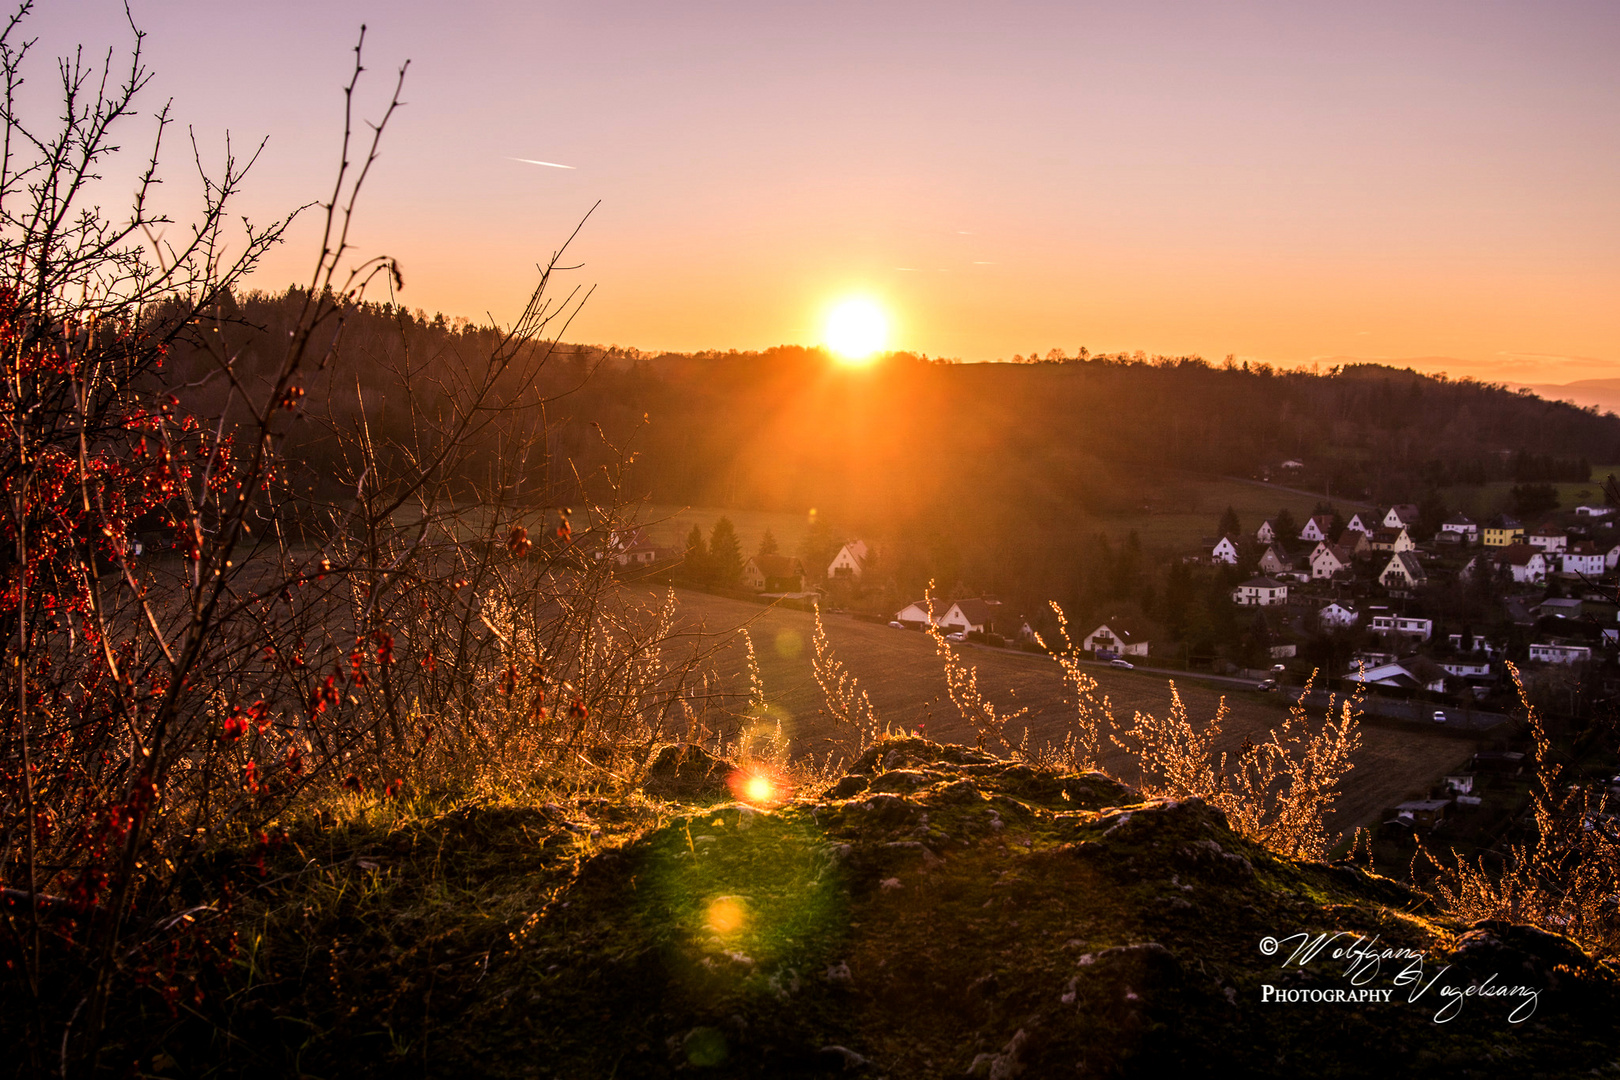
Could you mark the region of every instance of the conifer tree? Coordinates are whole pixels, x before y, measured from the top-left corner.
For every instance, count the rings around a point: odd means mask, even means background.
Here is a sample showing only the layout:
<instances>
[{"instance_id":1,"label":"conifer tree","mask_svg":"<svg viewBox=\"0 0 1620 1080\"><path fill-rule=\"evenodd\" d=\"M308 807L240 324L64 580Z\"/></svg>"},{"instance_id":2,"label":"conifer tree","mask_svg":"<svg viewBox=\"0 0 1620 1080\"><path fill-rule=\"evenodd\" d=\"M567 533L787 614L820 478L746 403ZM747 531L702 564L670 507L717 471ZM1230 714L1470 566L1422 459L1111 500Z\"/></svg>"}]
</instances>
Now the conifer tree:
<instances>
[{"instance_id":1,"label":"conifer tree","mask_svg":"<svg viewBox=\"0 0 1620 1080\"><path fill-rule=\"evenodd\" d=\"M710 570L710 564L701 527L695 523L687 537L684 564L685 575L695 580L707 580Z\"/></svg>"},{"instance_id":2,"label":"conifer tree","mask_svg":"<svg viewBox=\"0 0 1620 1080\"><path fill-rule=\"evenodd\" d=\"M760 556L777 554L779 550L779 546L771 530L767 528L760 542L757 552Z\"/></svg>"},{"instance_id":3,"label":"conifer tree","mask_svg":"<svg viewBox=\"0 0 1620 1080\"><path fill-rule=\"evenodd\" d=\"M710 534L708 559L712 580L718 584L725 585L735 584L740 578L743 565L740 546L734 526L727 517L722 517L715 524Z\"/></svg>"}]
</instances>

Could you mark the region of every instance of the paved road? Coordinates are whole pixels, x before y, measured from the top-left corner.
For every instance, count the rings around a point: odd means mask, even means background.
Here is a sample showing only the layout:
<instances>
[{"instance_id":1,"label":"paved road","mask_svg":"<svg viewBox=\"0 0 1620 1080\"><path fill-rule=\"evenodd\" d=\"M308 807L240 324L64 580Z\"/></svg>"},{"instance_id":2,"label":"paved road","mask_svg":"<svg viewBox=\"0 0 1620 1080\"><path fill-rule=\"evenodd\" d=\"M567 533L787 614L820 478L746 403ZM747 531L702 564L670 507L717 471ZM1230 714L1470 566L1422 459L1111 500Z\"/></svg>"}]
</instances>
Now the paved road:
<instances>
[{"instance_id":1,"label":"paved road","mask_svg":"<svg viewBox=\"0 0 1620 1080\"><path fill-rule=\"evenodd\" d=\"M1197 681L1209 684L1256 691L1261 690L1260 680L1215 675L1176 669L1169 669L1144 666L1133 661L1131 670L1145 674L1160 675L1180 681ZM1106 661L1081 660L1082 665L1123 670Z\"/></svg>"}]
</instances>

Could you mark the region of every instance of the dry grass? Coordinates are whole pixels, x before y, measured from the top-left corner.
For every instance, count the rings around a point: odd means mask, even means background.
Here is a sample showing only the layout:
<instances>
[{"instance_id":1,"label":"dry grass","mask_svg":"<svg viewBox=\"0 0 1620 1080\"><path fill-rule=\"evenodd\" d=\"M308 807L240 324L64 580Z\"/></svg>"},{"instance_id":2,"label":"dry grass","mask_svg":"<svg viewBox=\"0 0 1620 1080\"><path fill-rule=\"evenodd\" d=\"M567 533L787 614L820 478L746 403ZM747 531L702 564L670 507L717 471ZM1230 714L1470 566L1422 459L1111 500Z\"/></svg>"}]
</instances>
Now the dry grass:
<instances>
[{"instance_id":1,"label":"dry grass","mask_svg":"<svg viewBox=\"0 0 1620 1080\"><path fill-rule=\"evenodd\" d=\"M1508 843L1499 867L1492 869L1481 856L1472 866L1454 854L1447 865L1423 848L1419 850L1437 873L1430 887L1450 915L1467 922L1492 918L1530 924L1571 937L1597 958L1620 957L1620 832L1609 809L1607 792L1586 786L1565 784L1538 712L1531 704L1516 668L1508 665L1527 713L1533 737L1535 778L1532 790L1533 839L1527 843Z\"/></svg>"},{"instance_id":2,"label":"dry grass","mask_svg":"<svg viewBox=\"0 0 1620 1080\"><path fill-rule=\"evenodd\" d=\"M691 635L703 630L735 642L734 626L749 625L773 715L779 718L798 755L842 754L848 731L831 719L812 667L813 615L678 589L680 630ZM973 744L978 733L950 701L937 652L926 635L840 616L824 616L824 635L887 728L923 731L935 741ZM1357 767L1344 778L1326 827L1335 834L1376 823L1389 807L1421 794L1442 775L1458 768L1476 746L1456 733L1387 724L1369 724L1350 759ZM1057 661L1043 655L965 645L956 651L973 660L981 693L1029 712L1007 726L1007 741L1016 746L1060 748L1078 733L1074 690ZM1227 711L1213 749L1238 757L1245 741L1264 744L1289 716L1285 702L1276 694L1241 692L1225 695L1201 682L1183 682L1176 687L1190 717L1213 717L1224 699ZM1080 666L1075 669L1095 684L1095 699L1123 718L1136 713L1163 714L1172 704L1168 679L1146 672ZM1109 742L1104 733L1094 763L1130 784L1152 782L1132 755ZM714 662L738 686L745 680L746 654L739 641ZM1313 725L1325 716L1310 709Z\"/></svg>"}]
</instances>

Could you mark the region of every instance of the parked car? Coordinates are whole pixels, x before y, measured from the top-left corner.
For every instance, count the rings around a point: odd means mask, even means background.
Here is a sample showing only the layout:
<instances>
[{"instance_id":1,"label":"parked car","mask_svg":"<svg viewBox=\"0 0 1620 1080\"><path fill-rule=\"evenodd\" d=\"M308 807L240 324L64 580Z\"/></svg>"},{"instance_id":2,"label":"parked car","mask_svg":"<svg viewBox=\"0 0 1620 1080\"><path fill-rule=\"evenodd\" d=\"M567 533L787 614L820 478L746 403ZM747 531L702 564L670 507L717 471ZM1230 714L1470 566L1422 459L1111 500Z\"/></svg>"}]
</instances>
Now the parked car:
<instances>
[{"instance_id":1,"label":"parked car","mask_svg":"<svg viewBox=\"0 0 1620 1080\"><path fill-rule=\"evenodd\" d=\"M1134 665L1130 662L1121 658L1115 658L1109 661L1110 666L1127 669L1133 669Z\"/></svg>"},{"instance_id":2,"label":"parked car","mask_svg":"<svg viewBox=\"0 0 1620 1080\"><path fill-rule=\"evenodd\" d=\"M967 634L964 630L946 635L946 641L961 643L967 641Z\"/></svg>"},{"instance_id":3,"label":"parked car","mask_svg":"<svg viewBox=\"0 0 1620 1080\"><path fill-rule=\"evenodd\" d=\"M1445 712L1441 710L1435 710L1432 717L1434 723L1447 723L1447 716Z\"/></svg>"},{"instance_id":4,"label":"parked car","mask_svg":"<svg viewBox=\"0 0 1620 1080\"><path fill-rule=\"evenodd\" d=\"M1286 664L1279 663L1272 666L1270 670L1276 673L1282 673L1286 671Z\"/></svg>"},{"instance_id":5,"label":"parked car","mask_svg":"<svg viewBox=\"0 0 1620 1080\"><path fill-rule=\"evenodd\" d=\"M903 622L892 620L887 623L890 628L905 629Z\"/></svg>"},{"instance_id":6,"label":"parked car","mask_svg":"<svg viewBox=\"0 0 1620 1080\"><path fill-rule=\"evenodd\" d=\"M1277 689L1278 685L1276 679L1268 678L1258 683L1257 688L1263 691L1273 691Z\"/></svg>"}]
</instances>

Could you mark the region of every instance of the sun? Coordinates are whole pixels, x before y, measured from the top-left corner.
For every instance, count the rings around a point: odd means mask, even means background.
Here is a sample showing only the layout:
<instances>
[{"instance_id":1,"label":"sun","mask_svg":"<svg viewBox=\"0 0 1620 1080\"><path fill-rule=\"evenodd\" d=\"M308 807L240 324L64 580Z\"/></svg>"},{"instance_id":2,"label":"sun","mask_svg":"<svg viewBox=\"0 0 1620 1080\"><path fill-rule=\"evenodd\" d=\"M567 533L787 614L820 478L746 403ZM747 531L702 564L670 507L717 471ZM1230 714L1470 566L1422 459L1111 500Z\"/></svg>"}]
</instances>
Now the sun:
<instances>
[{"instance_id":1,"label":"sun","mask_svg":"<svg viewBox=\"0 0 1620 1080\"><path fill-rule=\"evenodd\" d=\"M824 329L824 343L837 357L846 363L858 364L868 362L887 345L889 326L888 318L880 306L869 298L850 298L839 303L829 312Z\"/></svg>"}]
</instances>

